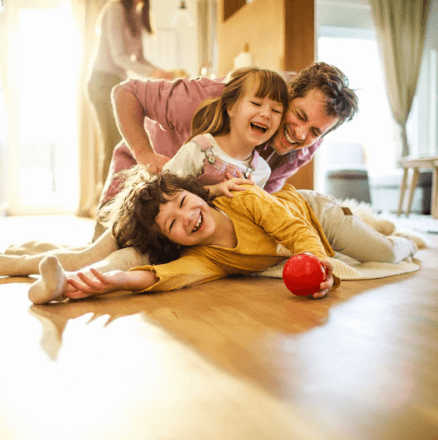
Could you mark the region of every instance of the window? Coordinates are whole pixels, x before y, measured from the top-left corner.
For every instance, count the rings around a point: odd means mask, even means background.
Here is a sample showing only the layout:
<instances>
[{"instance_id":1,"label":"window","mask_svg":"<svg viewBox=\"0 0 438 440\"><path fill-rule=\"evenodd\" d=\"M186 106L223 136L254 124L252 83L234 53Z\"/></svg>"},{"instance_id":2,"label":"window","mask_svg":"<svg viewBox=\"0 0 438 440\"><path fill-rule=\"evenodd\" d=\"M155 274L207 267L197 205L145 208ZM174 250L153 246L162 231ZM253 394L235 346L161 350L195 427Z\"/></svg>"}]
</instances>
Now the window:
<instances>
[{"instance_id":1,"label":"window","mask_svg":"<svg viewBox=\"0 0 438 440\"><path fill-rule=\"evenodd\" d=\"M388 173L396 169L396 136L395 127L385 89L384 76L380 63L376 38L373 30L356 28L354 29L329 26L321 26L319 30L318 47L318 59L338 67L346 74L350 82L350 87L355 90L359 98L359 112L354 119L328 135L324 142L325 146L331 143L356 144L362 145L364 156L364 161L363 165L367 167L370 173L379 174ZM324 177L326 169L325 164L336 162L336 158L327 157L330 148L322 148L318 154L316 174L319 178L316 183L316 187L320 190L324 190Z\"/></svg>"},{"instance_id":2,"label":"window","mask_svg":"<svg viewBox=\"0 0 438 440\"><path fill-rule=\"evenodd\" d=\"M398 153L399 129L393 119L385 87L384 73L381 65L375 32L371 29L328 26L319 26L318 59L339 67L349 78L351 87L355 90L359 98L359 113L354 119L328 135L324 143L326 147L336 143L361 145L364 153L364 165L371 177L386 176L399 172L397 165ZM415 156L429 156L437 154L437 64L437 51L425 44L423 58L415 96L407 124L407 132L411 153ZM316 159L316 188L321 191L325 190L325 174L329 164L335 163L343 158L330 157L330 148L322 148L318 153Z\"/></svg>"},{"instance_id":3,"label":"window","mask_svg":"<svg viewBox=\"0 0 438 440\"><path fill-rule=\"evenodd\" d=\"M38 2L26 1L10 2L8 30L9 35L15 35L8 41L9 66L6 84L7 91L8 137L7 147L8 153L8 210L10 214L71 213L77 208L78 191L77 112L77 100L78 68L80 64L78 38L75 31L70 4L67 0L43 0Z\"/></svg>"}]
</instances>

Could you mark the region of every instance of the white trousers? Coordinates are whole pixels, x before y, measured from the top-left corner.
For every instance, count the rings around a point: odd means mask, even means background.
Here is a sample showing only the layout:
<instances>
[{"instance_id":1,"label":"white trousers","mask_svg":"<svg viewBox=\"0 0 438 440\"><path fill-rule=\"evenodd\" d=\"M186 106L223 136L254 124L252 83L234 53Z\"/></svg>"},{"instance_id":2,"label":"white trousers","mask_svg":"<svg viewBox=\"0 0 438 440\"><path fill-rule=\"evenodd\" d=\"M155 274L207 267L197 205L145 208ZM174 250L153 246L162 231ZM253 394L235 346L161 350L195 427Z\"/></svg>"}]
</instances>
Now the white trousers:
<instances>
[{"instance_id":1,"label":"white trousers","mask_svg":"<svg viewBox=\"0 0 438 440\"><path fill-rule=\"evenodd\" d=\"M298 190L299 194L308 201L312 209L320 223L325 234L334 251L341 253L362 262L371 261L389 263L397 263L416 252L417 248L413 241L408 238L392 236L388 237L382 234L356 216L352 214L349 208L343 208L340 202L333 197L308 190Z\"/></svg>"}]
</instances>

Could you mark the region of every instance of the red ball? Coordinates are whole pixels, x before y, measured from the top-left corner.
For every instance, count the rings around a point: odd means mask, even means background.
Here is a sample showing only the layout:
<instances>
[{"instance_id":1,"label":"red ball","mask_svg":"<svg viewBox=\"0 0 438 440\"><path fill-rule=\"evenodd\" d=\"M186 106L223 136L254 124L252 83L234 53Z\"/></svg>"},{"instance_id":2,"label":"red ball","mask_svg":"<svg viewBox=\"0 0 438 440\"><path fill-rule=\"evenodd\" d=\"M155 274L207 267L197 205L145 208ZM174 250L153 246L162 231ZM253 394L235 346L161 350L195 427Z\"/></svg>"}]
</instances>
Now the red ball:
<instances>
[{"instance_id":1,"label":"red ball","mask_svg":"<svg viewBox=\"0 0 438 440\"><path fill-rule=\"evenodd\" d=\"M325 268L315 256L303 253L292 256L286 263L283 270L283 279L286 286L293 294L300 296L308 296L320 290L320 285L325 279Z\"/></svg>"}]
</instances>

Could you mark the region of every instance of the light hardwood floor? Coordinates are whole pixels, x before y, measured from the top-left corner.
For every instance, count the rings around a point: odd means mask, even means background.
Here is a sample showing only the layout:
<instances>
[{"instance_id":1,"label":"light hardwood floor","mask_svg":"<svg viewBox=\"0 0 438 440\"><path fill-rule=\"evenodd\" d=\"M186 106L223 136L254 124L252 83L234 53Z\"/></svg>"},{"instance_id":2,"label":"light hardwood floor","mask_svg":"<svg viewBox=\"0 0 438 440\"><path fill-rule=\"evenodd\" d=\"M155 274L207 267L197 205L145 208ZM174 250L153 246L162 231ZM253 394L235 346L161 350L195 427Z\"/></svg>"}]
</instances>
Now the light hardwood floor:
<instances>
[{"instance_id":1,"label":"light hardwood floor","mask_svg":"<svg viewBox=\"0 0 438 440\"><path fill-rule=\"evenodd\" d=\"M279 279L230 278L165 294L127 295L34 307L26 297L31 278L0 278L0 439L5 440L131 440L201 440L352 439L357 440L438 439L438 235L428 235L429 247L418 252L417 260L422 267L418 272L379 280L345 281L338 290L322 300L308 300L291 295ZM0 239L1 251L6 245L37 238L70 244L83 244L91 236L92 221L72 218L2 218Z\"/></svg>"}]
</instances>

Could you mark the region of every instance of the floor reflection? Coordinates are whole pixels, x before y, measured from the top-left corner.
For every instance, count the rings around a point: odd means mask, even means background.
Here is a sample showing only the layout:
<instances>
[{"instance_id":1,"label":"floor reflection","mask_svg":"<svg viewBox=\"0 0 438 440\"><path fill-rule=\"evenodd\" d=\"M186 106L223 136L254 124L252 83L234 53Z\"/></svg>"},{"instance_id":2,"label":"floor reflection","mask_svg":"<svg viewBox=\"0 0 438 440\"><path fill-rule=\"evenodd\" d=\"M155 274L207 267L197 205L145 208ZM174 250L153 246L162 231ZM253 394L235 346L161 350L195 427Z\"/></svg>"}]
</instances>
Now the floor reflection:
<instances>
[{"instance_id":1,"label":"floor reflection","mask_svg":"<svg viewBox=\"0 0 438 440\"><path fill-rule=\"evenodd\" d=\"M103 326L107 326L118 318L138 314L140 310L137 303L130 306L128 301L123 301L123 307L121 307L120 301L108 299L99 300L95 299L91 300L71 301L67 300L63 302L53 303L46 305L31 305L28 310L30 314L39 320L42 327L42 331L40 343L42 348L53 361L57 360L62 344L64 331L69 322L81 318L81 322L85 324L89 324L98 319ZM105 321L100 320L103 316Z\"/></svg>"}]
</instances>

